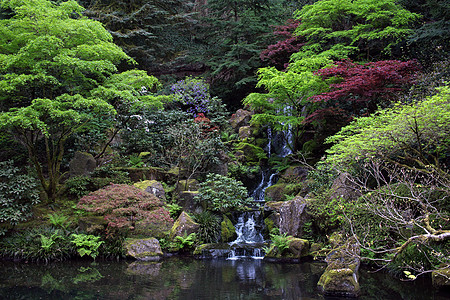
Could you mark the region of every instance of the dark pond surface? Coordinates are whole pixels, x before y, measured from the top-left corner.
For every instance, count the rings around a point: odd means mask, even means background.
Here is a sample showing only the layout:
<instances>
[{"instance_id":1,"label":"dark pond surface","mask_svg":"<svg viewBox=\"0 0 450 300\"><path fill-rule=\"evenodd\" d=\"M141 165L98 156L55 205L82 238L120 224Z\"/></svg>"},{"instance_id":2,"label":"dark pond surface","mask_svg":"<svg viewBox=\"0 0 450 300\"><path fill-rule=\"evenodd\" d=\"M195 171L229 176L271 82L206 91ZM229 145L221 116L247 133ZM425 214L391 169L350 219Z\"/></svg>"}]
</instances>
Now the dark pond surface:
<instances>
[{"instance_id":1,"label":"dark pond surface","mask_svg":"<svg viewBox=\"0 0 450 300\"><path fill-rule=\"evenodd\" d=\"M112 262L101 261L94 263L87 261L75 261L47 264L33 264L6 262L0 262L0 299L306 299L322 299L316 288L317 282L325 267L323 263L307 262L298 264L278 263L267 263L261 260L196 260L188 258L171 258L158 262L136 262L132 261ZM381 273L374 274L362 271L360 281L364 293L359 299L450 299L450 294L436 291L430 286L429 281L401 282Z\"/></svg>"}]
</instances>

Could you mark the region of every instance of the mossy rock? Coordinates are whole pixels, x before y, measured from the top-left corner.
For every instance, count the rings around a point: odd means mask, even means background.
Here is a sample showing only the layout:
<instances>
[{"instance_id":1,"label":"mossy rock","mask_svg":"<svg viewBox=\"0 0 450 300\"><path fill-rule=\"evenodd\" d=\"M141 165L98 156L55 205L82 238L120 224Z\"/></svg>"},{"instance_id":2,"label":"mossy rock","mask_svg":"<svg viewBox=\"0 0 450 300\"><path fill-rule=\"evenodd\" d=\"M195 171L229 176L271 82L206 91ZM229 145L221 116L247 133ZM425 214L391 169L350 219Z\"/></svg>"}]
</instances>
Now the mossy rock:
<instances>
[{"instance_id":1,"label":"mossy rock","mask_svg":"<svg viewBox=\"0 0 450 300\"><path fill-rule=\"evenodd\" d=\"M355 297L359 296L360 292L360 288L357 276L354 271L349 268L335 269L329 269L327 268L320 278L318 283L318 287L321 292L325 295L334 296Z\"/></svg>"},{"instance_id":2,"label":"mossy rock","mask_svg":"<svg viewBox=\"0 0 450 300\"><path fill-rule=\"evenodd\" d=\"M127 239L124 243L124 247L126 250L126 255L134 258L138 260L148 261L159 260L163 253L160 246L159 241L155 238L148 238L144 239Z\"/></svg>"},{"instance_id":3,"label":"mossy rock","mask_svg":"<svg viewBox=\"0 0 450 300\"><path fill-rule=\"evenodd\" d=\"M144 180L146 181L142 181L134 183L133 185L144 191L148 192L155 195L157 197L162 200L166 199L165 195L165 191L162 185L159 181L153 180Z\"/></svg>"},{"instance_id":4,"label":"mossy rock","mask_svg":"<svg viewBox=\"0 0 450 300\"><path fill-rule=\"evenodd\" d=\"M235 226L233 225L231 221L228 217L224 215L223 217L223 221L221 223L221 237L223 242L230 242L236 239L237 237Z\"/></svg>"},{"instance_id":5,"label":"mossy rock","mask_svg":"<svg viewBox=\"0 0 450 300\"><path fill-rule=\"evenodd\" d=\"M268 217L264 219L265 228L268 234L271 233L272 229L275 227L274 222L271 218L272 217Z\"/></svg>"},{"instance_id":6,"label":"mossy rock","mask_svg":"<svg viewBox=\"0 0 450 300\"><path fill-rule=\"evenodd\" d=\"M132 182L137 182L147 180L155 180L162 181L166 178L166 174L162 168L152 167L135 168L133 167L119 167L113 169L115 170L128 172L130 178Z\"/></svg>"},{"instance_id":7,"label":"mossy rock","mask_svg":"<svg viewBox=\"0 0 450 300\"><path fill-rule=\"evenodd\" d=\"M280 183L267 187L267 189L265 191L265 196L273 201L283 201L286 199L285 194L286 194L285 191L287 184L285 183Z\"/></svg>"},{"instance_id":8,"label":"mossy rock","mask_svg":"<svg viewBox=\"0 0 450 300\"><path fill-rule=\"evenodd\" d=\"M432 282L433 286L438 288L445 287L450 287L450 265L447 265L446 267L432 272Z\"/></svg>"},{"instance_id":9,"label":"mossy rock","mask_svg":"<svg viewBox=\"0 0 450 300\"><path fill-rule=\"evenodd\" d=\"M250 126L243 126L239 128L239 134L238 132L239 138L239 139L244 140L250 138L252 135L252 131Z\"/></svg>"},{"instance_id":10,"label":"mossy rock","mask_svg":"<svg viewBox=\"0 0 450 300\"><path fill-rule=\"evenodd\" d=\"M179 194L186 191L198 191L199 187L199 182L195 179L190 179L188 180L181 180L177 182L176 187L176 192Z\"/></svg>"},{"instance_id":11,"label":"mossy rock","mask_svg":"<svg viewBox=\"0 0 450 300\"><path fill-rule=\"evenodd\" d=\"M265 256L264 260L292 260L297 261L309 255L309 241L304 239L289 237L289 248L282 252L278 251L280 250L272 244Z\"/></svg>"},{"instance_id":12,"label":"mossy rock","mask_svg":"<svg viewBox=\"0 0 450 300\"><path fill-rule=\"evenodd\" d=\"M200 205L196 202L195 197L200 193L197 191L182 191L178 196L178 204L182 207L184 211L193 212L195 212L202 209Z\"/></svg>"},{"instance_id":13,"label":"mossy rock","mask_svg":"<svg viewBox=\"0 0 450 300\"><path fill-rule=\"evenodd\" d=\"M238 151L242 151L244 154L245 158L245 162L251 164L251 163L255 164L259 163L262 159L267 159L267 156L265 152L262 148L250 143L245 142L241 142L234 148Z\"/></svg>"},{"instance_id":14,"label":"mossy rock","mask_svg":"<svg viewBox=\"0 0 450 300\"><path fill-rule=\"evenodd\" d=\"M192 233L196 233L199 229L200 225L193 220L187 213L183 211L177 219L174 224L170 230L169 235L170 239L172 240L177 236L188 236Z\"/></svg>"}]
</instances>

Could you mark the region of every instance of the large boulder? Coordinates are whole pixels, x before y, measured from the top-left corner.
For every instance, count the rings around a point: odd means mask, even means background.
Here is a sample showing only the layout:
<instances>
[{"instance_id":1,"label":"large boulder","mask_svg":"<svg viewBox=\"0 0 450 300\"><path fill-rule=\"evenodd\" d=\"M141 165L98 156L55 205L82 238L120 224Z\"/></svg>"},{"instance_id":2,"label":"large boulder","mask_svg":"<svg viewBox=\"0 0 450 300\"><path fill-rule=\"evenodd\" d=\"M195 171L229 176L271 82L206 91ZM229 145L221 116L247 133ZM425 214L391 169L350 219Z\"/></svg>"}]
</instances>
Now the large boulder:
<instances>
[{"instance_id":1,"label":"large boulder","mask_svg":"<svg viewBox=\"0 0 450 300\"><path fill-rule=\"evenodd\" d=\"M134 187L135 186L149 193L154 195L160 199L163 200L167 199L166 198L164 189L162 185L159 181L153 180L144 180L146 181L142 181L134 183Z\"/></svg>"},{"instance_id":2,"label":"large boulder","mask_svg":"<svg viewBox=\"0 0 450 300\"><path fill-rule=\"evenodd\" d=\"M201 204L200 206L194 198L198 195L198 191L182 191L178 196L178 204L181 206L184 211L195 212L201 211L202 209Z\"/></svg>"},{"instance_id":3,"label":"large boulder","mask_svg":"<svg viewBox=\"0 0 450 300\"><path fill-rule=\"evenodd\" d=\"M177 236L181 236L181 237L190 235L192 233L196 233L198 230L200 225L198 223L194 222L192 218L185 212L183 211L177 219L171 229L169 233L169 235L170 239L174 239Z\"/></svg>"},{"instance_id":4,"label":"large boulder","mask_svg":"<svg viewBox=\"0 0 450 300\"><path fill-rule=\"evenodd\" d=\"M285 234L296 237L302 237L304 224L308 221L308 216L306 212L307 202L303 197L297 196L292 200L288 201L270 202L265 203L265 210L272 213L271 215L271 219L274 223L275 226L279 228L281 234Z\"/></svg>"},{"instance_id":5,"label":"large boulder","mask_svg":"<svg viewBox=\"0 0 450 300\"><path fill-rule=\"evenodd\" d=\"M353 238L349 238L345 243L332 250L326 257L327 267L325 271L320 278L318 284L318 288L325 296L342 297L358 297L360 293L359 278L359 274L358 274L360 263L360 248L358 242Z\"/></svg>"},{"instance_id":6,"label":"large boulder","mask_svg":"<svg viewBox=\"0 0 450 300\"><path fill-rule=\"evenodd\" d=\"M95 158L90 154L86 152L81 152L77 151L71 161L69 163L69 173L70 177L79 176L86 176L93 172L96 167L97 164Z\"/></svg>"},{"instance_id":7,"label":"large boulder","mask_svg":"<svg viewBox=\"0 0 450 300\"><path fill-rule=\"evenodd\" d=\"M239 139L243 140L246 139L250 138L252 135L252 130L250 126L243 126L239 128Z\"/></svg>"},{"instance_id":8,"label":"large boulder","mask_svg":"<svg viewBox=\"0 0 450 300\"><path fill-rule=\"evenodd\" d=\"M355 183L350 179L350 174L346 173L341 173L334 181L331 188L332 192L331 197L334 198L341 198L349 201L353 201L357 199L361 196L361 194Z\"/></svg>"},{"instance_id":9,"label":"large boulder","mask_svg":"<svg viewBox=\"0 0 450 300\"><path fill-rule=\"evenodd\" d=\"M239 132L239 128L243 126L248 126L251 118L252 114L250 111L239 109L236 113L232 115L229 121L230 124L233 129L237 132Z\"/></svg>"},{"instance_id":10,"label":"large boulder","mask_svg":"<svg viewBox=\"0 0 450 300\"><path fill-rule=\"evenodd\" d=\"M300 166L290 166L281 174L281 178L285 180L285 181L292 182L294 181L299 182L305 180L308 174L308 170Z\"/></svg>"},{"instance_id":11,"label":"large boulder","mask_svg":"<svg viewBox=\"0 0 450 300\"><path fill-rule=\"evenodd\" d=\"M432 272L432 282L433 286L438 287L436 288L450 287L450 265L445 265L440 267L439 269Z\"/></svg>"},{"instance_id":12,"label":"large boulder","mask_svg":"<svg viewBox=\"0 0 450 300\"><path fill-rule=\"evenodd\" d=\"M222 242L226 242L224 243L230 242L236 240L237 236L236 230L234 225L233 225L231 221L228 217L224 215L223 217L223 221L221 223L221 236Z\"/></svg>"},{"instance_id":13,"label":"large boulder","mask_svg":"<svg viewBox=\"0 0 450 300\"><path fill-rule=\"evenodd\" d=\"M176 187L176 192L179 194L185 191L197 191L199 188L199 182L195 179L189 179L187 180L181 180L177 182Z\"/></svg>"},{"instance_id":14,"label":"large boulder","mask_svg":"<svg viewBox=\"0 0 450 300\"><path fill-rule=\"evenodd\" d=\"M292 237L287 237L288 242L289 244L288 248L283 251L279 251L281 250L273 244L271 246L263 259L270 261L275 260L275 261L280 260L288 260L299 261L300 259L309 255L309 250L310 246L308 240Z\"/></svg>"},{"instance_id":15,"label":"large boulder","mask_svg":"<svg viewBox=\"0 0 450 300\"><path fill-rule=\"evenodd\" d=\"M285 183L279 183L275 184L266 188L265 193L265 198L269 199L272 201L279 202L277 201L282 201L285 199L285 195L286 195L285 191L287 184Z\"/></svg>"},{"instance_id":16,"label":"large boulder","mask_svg":"<svg viewBox=\"0 0 450 300\"><path fill-rule=\"evenodd\" d=\"M138 260L146 261L150 261L159 260L163 253L160 246L159 241L155 238L149 238L145 239L127 239L124 244L126 251L126 255L134 258Z\"/></svg>"}]
</instances>

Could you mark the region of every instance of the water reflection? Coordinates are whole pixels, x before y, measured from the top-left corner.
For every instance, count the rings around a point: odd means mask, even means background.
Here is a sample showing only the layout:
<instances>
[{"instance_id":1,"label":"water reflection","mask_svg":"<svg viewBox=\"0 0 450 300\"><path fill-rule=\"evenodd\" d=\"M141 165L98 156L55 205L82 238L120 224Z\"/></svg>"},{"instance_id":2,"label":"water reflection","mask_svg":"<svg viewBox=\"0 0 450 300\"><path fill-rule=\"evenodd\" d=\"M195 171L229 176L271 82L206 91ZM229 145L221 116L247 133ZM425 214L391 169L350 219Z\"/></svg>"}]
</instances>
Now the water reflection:
<instances>
[{"instance_id":1,"label":"water reflection","mask_svg":"<svg viewBox=\"0 0 450 300\"><path fill-rule=\"evenodd\" d=\"M102 262L92 263L84 261L76 261L44 265L34 264L15 264L11 262L0 262L0 299L321 299L316 289L316 284L326 265L318 263L284 264L267 263L260 260L196 260L184 258L172 258L158 262ZM382 274L369 274L362 272L361 279L362 289L366 292L360 299L448 299L449 295L439 294L428 285L417 282L413 284L397 282Z\"/></svg>"}]
</instances>

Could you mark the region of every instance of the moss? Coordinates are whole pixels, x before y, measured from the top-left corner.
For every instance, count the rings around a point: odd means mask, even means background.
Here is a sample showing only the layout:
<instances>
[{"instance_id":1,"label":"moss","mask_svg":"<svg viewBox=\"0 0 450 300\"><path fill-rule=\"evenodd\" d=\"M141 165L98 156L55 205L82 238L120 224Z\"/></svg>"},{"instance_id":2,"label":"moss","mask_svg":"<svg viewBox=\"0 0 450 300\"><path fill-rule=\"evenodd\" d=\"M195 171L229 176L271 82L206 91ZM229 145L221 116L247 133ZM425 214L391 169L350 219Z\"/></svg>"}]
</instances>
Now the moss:
<instances>
[{"instance_id":1,"label":"moss","mask_svg":"<svg viewBox=\"0 0 450 300\"><path fill-rule=\"evenodd\" d=\"M145 180L143 181L137 182L133 184L136 188L137 187L142 190L145 190L147 187L157 183L159 182L155 180Z\"/></svg>"},{"instance_id":2,"label":"moss","mask_svg":"<svg viewBox=\"0 0 450 300\"><path fill-rule=\"evenodd\" d=\"M188 180L181 180L177 182L176 189L178 193L181 193L187 191L197 191L199 187L199 182L195 179L190 179Z\"/></svg>"},{"instance_id":3,"label":"moss","mask_svg":"<svg viewBox=\"0 0 450 300\"><path fill-rule=\"evenodd\" d=\"M327 269L322 275L319 280L318 284L319 288L323 290L324 293L329 294L334 293L332 294L353 295L358 295L360 290L359 284L356 277L355 273L349 268L342 269Z\"/></svg>"},{"instance_id":4,"label":"moss","mask_svg":"<svg viewBox=\"0 0 450 300\"><path fill-rule=\"evenodd\" d=\"M450 267L448 264L445 268L438 270L432 272L432 282L433 286L438 287L449 287L450 285Z\"/></svg>"},{"instance_id":5,"label":"moss","mask_svg":"<svg viewBox=\"0 0 450 300\"><path fill-rule=\"evenodd\" d=\"M268 233L272 232L272 229L275 227L274 222L270 217L266 218L264 220L265 227Z\"/></svg>"},{"instance_id":6,"label":"moss","mask_svg":"<svg viewBox=\"0 0 450 300\"><path fill-rule=\"evenodd\" d=\"M265 191L265 196L273 200L274 201L281 201L286 200L286 196L285 198L286 192L285 193L286 185L288 184L283 183L279 183L268 187Z\"/></svg>"},{"instance_id":7,"label":"moss","mask_svg":"<svg viewBox=\"0 0 450 300\"><path fill-rule=\"evenodd\" d=\"M203 244L196 247L193 253L195 255L201 255L203 251L203 250L208 249L212 245L214 244Z\"/></svg>"},{"instance_id":8,"label":"moss","mask_svg":"<svg viewBox=\"0 0 450 300\"><path fill-rule=\"evenodd\" d=\"M223 215L223 220L221 223L221 237L223 242L229 242L235 239L236 237L236 233L235 228L231 221L228 217L224 216Z\"/></svg>"},{"instance_id":9,"label":"moss","mask_svg":"<svg viewBox=\"0 0 450 300\"><path fill-rule=\"evenodd\" d=\"M169 235L170 239L172 240L177 236L182 236L186 235L187 236L192 233L197 231L199 227L199 224L195 222L194 221L187 213L183 211L177 219L170 230Z\"/></svg>"}]
</instances>

